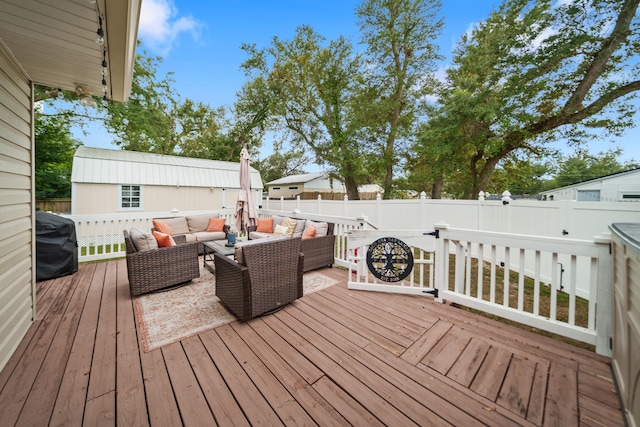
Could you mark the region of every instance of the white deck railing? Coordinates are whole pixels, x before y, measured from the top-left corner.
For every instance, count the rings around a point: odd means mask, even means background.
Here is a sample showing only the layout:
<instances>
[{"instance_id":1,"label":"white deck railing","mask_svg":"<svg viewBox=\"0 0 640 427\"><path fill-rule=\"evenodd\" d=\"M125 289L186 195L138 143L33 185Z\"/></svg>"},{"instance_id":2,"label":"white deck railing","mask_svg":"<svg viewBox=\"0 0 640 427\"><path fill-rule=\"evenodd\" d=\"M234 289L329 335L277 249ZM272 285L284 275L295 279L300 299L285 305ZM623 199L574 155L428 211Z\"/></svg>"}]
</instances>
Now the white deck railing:
<instances>
[{"instance_id":1,"label":"white deck railing","mask_svg":"<svg viewBox=\"0 0 640 427\"><path fill-rule=\"evenodd\" d=\"M348 247L351 275L349 288L378 291L434 295L437 301L454 303L486 312L530 326L594 345L599 354L610 355L609 339L611 334L611 256L609 252L610 236L604 236L588 240L564 239L450 228L444 224L436 224L434 235L421 231L379 231L361 230L350 233ZM368 265L367 252L384 236L397 238L408 245L414 259L414 270L403 280L389 282L382 277L378 279L364 266ZM406 258L392 247L387 259L378 255L379 263L396 263L396 271L406 269ZM582 296L578 295L577 280L585 280L588 293ZM576 318L577 305L582 303L587 313L586 318ZM551 271L550 277L545 277L543 271ZM568 260L559 269L560 260Z\"/></svg>"}]
</instances>

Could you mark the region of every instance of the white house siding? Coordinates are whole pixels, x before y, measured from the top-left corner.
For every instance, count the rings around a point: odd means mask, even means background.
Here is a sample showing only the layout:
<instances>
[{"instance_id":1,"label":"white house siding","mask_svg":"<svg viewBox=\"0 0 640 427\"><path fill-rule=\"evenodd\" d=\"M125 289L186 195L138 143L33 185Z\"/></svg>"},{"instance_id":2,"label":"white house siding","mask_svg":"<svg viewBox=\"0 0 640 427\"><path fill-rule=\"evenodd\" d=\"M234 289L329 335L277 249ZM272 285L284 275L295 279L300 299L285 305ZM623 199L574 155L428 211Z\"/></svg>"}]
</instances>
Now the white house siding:
<instances>
[{"instance_id":1,"label":"white house siding","mask_svg":"<svg viewBox=\"0 0 640 427\"><path fill-rule=\"evenodd\" d=\"M174 187L151 185L142 185L142 207L138 209L120 209L120 202L119 185L107 184L93 184L74 185L73 199L73 212L77 215L101 213L146 212L168 212L174 209L181 211L198 211L217 210L223 207L233 207L237 199L238 189L223 190L219 188Z\"/></svg>"},{"instance_id":2,"label":"white house siding","mask_svg":"<svg viewBox=\"0 0 640 427\"><path fill-rule=\"evenodd\" d=\"M564 200L589 201L619 201L640 202L640 173L640 169L629 171L584 182L540 193L545 196L547 200L553 200L557 201Z\"/></svg>"},{"instance_id":3,"label":"white house siding","mask_svg":"<svg viewBox=\"0 0 640 427\"><path fill-rule=\"evenodd\" d=\"M33 137L32 88L28 78L9 52L4 43L0 39L0 370L4 367L26 333L33 320L35 312L35 271L34 264L35 242L34 235L33 156L32 141Z\"/></svg>"}]
</instances>

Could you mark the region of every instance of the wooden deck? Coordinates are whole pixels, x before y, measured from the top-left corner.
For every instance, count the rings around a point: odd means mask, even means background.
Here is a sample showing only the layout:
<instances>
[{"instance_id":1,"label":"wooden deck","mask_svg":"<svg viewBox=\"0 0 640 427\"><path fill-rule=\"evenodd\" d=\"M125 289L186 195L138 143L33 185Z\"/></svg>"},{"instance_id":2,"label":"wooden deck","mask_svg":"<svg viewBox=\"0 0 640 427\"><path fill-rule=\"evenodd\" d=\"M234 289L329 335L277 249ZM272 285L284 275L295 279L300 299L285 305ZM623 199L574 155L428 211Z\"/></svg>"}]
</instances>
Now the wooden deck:
<instances>
[{"instance_id":1,"label":"wooden deck","mask_svg":"<svg viewBox=\"0 0 640 427\"><path fill-rule=\"evenodd\" d=\"M443 425L466 426L558 425L612 426L624 424L607 358L435 302L431 298L352 291L346 289L347 271L335 268L322 271L340 278L343 283L304 297L276 313L244 323L235 322L147 353L140 350L124 260L81 265L77 274L38 284L38 313L36 322L0 375L0 426L54 426L151 425L155 426L268 425Z\"/></svg>"}]
</instances>

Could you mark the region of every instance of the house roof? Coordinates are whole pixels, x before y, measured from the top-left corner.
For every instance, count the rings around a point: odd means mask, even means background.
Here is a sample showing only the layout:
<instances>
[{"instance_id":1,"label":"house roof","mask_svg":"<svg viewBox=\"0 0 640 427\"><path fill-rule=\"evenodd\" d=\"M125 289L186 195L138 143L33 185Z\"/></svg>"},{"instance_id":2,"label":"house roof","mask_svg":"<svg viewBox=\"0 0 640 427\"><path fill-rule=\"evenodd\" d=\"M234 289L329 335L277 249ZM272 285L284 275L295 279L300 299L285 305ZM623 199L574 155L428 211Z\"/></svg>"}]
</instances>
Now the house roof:
<instances>
[{"instance_id":1,"label":"house roof","mask_svg":"<svg viewBox=\"0 0 640 427\"><path fill-rule=\"evenodd\" d=\"M294 175L289 176L285 177L266 183L265 186L277 185L298 184L302 184L307 183L316 179L321 178L327 177L325 173L321 172L319 173L314 173Z\"/></svg>"},{"instance_id":2,"label":"house roof","mask_svg":"<svg viewBox=\"0 0 640 427\"><path fill-rule=\"evenodd\" d=\"M0 3L0 42L5 44L21 65L31 81L37 84L59 88L74 92L77 85L85 85L93 95L103 97L102 74L102 61L106 59L108 72L105 78L107 85L107 99L124 103L130 94L135 55L141 0L112 1L100 0L93 1L59 0L53 2L37 0L1 1ZM104 45L96 43L101 18L104 35Z\"/></svg>"},{"instance_id":3,"label":"house roof","mask_svg":"<svg viewBox=\"0 0 640 427\"><path fill-rule=\"evenodd\" d=\"M623 176L636 174L640 174L640 168L636 168L630 170L614 173L596 178L576 183L566 186L556 188L540 192L543 195L557 192L563 190L582 186L601 181L604 181L612 179L619 178Z\"/></svg>"},{"instance_id":4,"label":"house roof","mask_svg":"<svg viewBox=\"0 0 640 427\"><path fill-rule=\"evenodd\" d=\"M144 185L222 188L236 189L240 187L239 180L240 163L175 156L120 150L112 150L80 146L75 154L74 158L71 179L72 183L98 183ZM251 185L253 189L263 189L260 172L251 167Z\"/></svg>"}]
</instances>

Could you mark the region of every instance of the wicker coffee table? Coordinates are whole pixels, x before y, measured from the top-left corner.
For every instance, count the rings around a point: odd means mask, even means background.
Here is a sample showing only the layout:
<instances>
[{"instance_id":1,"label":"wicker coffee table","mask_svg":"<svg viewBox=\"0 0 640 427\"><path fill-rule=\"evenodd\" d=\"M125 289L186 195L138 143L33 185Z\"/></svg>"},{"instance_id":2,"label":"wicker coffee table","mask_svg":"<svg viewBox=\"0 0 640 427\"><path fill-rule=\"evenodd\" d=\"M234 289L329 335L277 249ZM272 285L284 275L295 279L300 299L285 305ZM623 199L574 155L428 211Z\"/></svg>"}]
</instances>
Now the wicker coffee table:
<instances>
[{"instance_id":1,"label":"wicker coffee table","mask_svg":"<svg viewBox=\"0 0 640 427\"><path fill-rule=\"evenodd\" d=\"M234 246L226 246L227 242L226 240L214 240L216 241L203 242L203 266L208 269L211 273L215 274L215 266L213 254L216 253L223 256L233 256L235 252ZM236 243L244 241L241 239L236 239Z\"/></svg>"}]
</instances>

